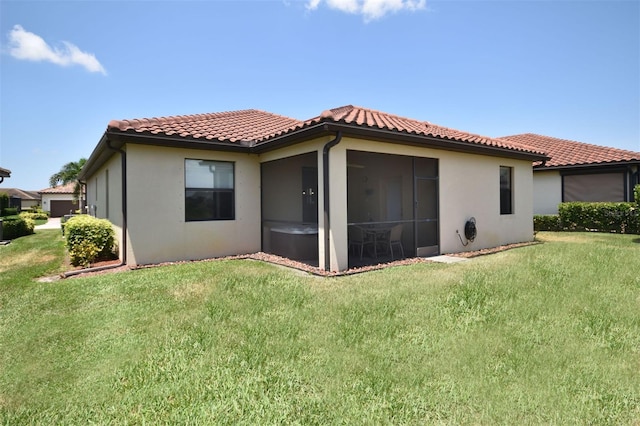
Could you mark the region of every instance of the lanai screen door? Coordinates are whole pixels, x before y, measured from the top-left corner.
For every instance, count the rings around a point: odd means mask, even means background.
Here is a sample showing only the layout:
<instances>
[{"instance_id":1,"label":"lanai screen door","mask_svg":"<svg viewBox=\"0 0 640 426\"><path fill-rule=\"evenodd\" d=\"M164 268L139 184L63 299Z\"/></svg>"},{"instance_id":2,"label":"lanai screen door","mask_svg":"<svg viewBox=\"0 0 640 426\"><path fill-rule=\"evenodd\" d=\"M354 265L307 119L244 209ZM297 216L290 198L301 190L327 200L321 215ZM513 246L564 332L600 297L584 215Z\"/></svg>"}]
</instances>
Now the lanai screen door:
<instances>
[{"instance_id":1,"label":"lanai screen door","mask_svg":"<svg viewBox=\"0 0 640 426\"><path fill-rule=\"evenodd\" d=\"M436 159L414 158L414 164L415 212L414 216L416 225L415 227L416 233L416 255L419 257L431 256L439 254L438 215L438 164Z\"/></svg>"},{"instance_id":2,"label":"lanai screen door","mask_svg":"<svg viewBox=\"0 0 640 426\"><path fill-rule=\"evenodd\" d=\"M440 253L440 248L438 244L438 179L422 178L416 177L415 183L416 191L416 255L419 257L434 256Z\"/></svg>"}]
</instances>

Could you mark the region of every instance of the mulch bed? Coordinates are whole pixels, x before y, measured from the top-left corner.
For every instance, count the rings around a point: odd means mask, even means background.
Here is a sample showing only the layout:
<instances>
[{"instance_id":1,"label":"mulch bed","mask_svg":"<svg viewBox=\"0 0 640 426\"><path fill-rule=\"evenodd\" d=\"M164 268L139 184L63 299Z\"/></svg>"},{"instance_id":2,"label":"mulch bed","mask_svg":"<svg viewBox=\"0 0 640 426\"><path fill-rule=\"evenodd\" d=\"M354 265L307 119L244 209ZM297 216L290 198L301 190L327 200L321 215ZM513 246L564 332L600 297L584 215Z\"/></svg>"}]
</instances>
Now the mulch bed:
<instances>
[{"instance_id":1,"label":"mulch bed","mask_svg":"<svg viewBox=\"0 0 640 426\"><path fill-rule=\"evenodd\" d=\"M408 258L390 262L354 268L338 272L324 270L317 267L272 254L257 252L259 253L223 257L201 260L167 262L130 267L126 265L92 272L92 269L120 264L120 260L110 260L94 263L84 272L79 272L83 269L79 267L70 267L67 271L73 271L74 275L65 278L83 277L151 268L162 266L177 265L198 262L207 262L229 260L243 260L247 259L266 262L300 271L320 277L330 277L352 275L391 267L433 262L427 258ZM448 256L464 258L471 258L496 253L515 248L538 244L540 242L527 242L523 243L511 244L492 248L460 253L448 254Z\"/></svg>"}]
</instances>

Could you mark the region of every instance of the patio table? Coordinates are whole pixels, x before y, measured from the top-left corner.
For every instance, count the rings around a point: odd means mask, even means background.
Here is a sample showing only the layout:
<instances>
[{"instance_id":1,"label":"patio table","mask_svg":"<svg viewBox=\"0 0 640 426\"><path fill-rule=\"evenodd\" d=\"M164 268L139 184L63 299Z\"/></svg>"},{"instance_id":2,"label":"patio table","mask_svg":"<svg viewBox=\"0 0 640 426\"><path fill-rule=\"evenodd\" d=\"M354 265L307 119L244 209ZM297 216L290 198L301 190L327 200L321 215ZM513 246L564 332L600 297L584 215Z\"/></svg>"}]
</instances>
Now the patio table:
<instances>
[{"instance_id":1,"label":"patio table","mask_svg":"<svg viewBox=\"0 0 640 426\"><path fill-rule=\"evenodd\" d=\"M389 236L392 226L385 224L373 224L369 225L365 225L359 226L364 230L365 234L370 237L373 241L373 257L377 259L378 257L378 248L379 244L383 249L387 246L389 240Z\"/></svg>"}]
</instances>

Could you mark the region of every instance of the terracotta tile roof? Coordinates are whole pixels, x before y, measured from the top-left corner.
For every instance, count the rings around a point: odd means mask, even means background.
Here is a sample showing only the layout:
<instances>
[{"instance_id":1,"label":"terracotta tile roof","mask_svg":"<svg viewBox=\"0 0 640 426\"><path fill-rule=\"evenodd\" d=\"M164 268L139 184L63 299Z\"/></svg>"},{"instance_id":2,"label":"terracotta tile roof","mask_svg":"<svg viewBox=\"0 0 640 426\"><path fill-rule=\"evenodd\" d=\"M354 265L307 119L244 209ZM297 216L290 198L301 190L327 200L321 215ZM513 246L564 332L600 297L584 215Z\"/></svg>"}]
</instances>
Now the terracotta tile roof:
<instances>
[{"instance_id":1,"label":"terracotta tile roof","mask_svg":"<svg viewBox=\"0 0 640 426\"><path fill-rule=\"evenodd\" d=\"M0 188L0 192L5 192L11 197L15 197L20 198L23 200L38 200L41 198L37 192L33 191L26 191L16 188Z\"/></svg>"},{"instance_id":2,"label":"terracotta tile roof","mask_svg":"<svg viewBox=\"0 0 640 426\"><path fill-rule=\"evenodd\" d=\"M543 150L552 158L543 165L537 166L546 168L557 167L564 167L582 165L608 164L632 162L640 162L640 152L636 152L562 139L529 133L502 137L498 139L511 141L530 146L533 149Z\"/></svg>"},{"instance_id":3,"label":"terracotta tile roof","mask_svg":"<svg viewBox=\"0 0 640 426\"><path fill-rule=\"evenodd\" d=\"M378 129L403 134L436 138L453 141L523 152L544 156L544 152L516 142L492 138L436 125L425 121L416 120L365 108L348 105L324 111L321 115L305 121L298 120L254 109L215 113L130 120L114 120L109 123L107 131L199 140L246 144L266 143L275 138L286 135L293 131L307 128L323 123L335 123L371 129Z\"/></svg>"},{"instance_id":4,"label":"terracotta tile roof","mask_svg":"<svg viewBox=\"0 0 640 426\"><path fill-rule=\"evenodd\" d=\"M295 128L301 127L303 123L298 120L254 109L215 113L128 120L114 120L109 123L108 130L118 130L123 132L144 133L152 135L163 135L194 139L202 139L210 141L231 142L259 142L271 137L275 137Z\"/></svg>"},{"instance_id":5,"label":"terracotta tile roof","mask_svg":"<svg viewBox=\"0 0 640 426\"><path fill-rule=\"evenodd\" d=\"M478 145L484 145L493 147L540 154L545 152L516 142L503 140L475 134L437 125L429 122L412 119L374 110L355 106L349 105L324 111L321 115L305 122L305 124L329 121L403 133L444 139Z\"/></svg>"},{"instance_id":6,"label":"terracotta tile roof","mask_svg":"<svg viewBox=\"0 0 640 426\"><path fill-rule=\"evenodd\" d=\"M75 184L74 182L67 183L69 184L43 189L37 192L40 194L73 194L73 192Z\"/></svg>"}]
</instances>

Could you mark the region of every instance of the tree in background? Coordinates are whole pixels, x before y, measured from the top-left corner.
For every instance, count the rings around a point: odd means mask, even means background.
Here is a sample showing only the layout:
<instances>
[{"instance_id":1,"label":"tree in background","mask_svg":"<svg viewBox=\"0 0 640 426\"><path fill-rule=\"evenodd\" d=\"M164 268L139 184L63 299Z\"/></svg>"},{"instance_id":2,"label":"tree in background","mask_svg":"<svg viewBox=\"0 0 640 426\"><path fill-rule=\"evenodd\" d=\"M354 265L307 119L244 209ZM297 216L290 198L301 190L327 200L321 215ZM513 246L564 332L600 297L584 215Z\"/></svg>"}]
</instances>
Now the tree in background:
<instances>
[{"instance_id":1,"label":"tree in background","mask_svg":"<svg viewBox=\"0 0 640 426\"><path fill-rule=\"evenodd\" d=\"M86 158L82 158L76 162L70 162L65 164L60 170L60 171L51 176L49 182L50 186L53 187L61 185L65 185L74 181L73 197L74 201L82 200L82 186L78 178L80 171L86 162ZM79 206L82 210L82 201Z\"/></svg>"}]
</instances>

